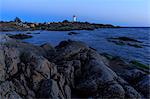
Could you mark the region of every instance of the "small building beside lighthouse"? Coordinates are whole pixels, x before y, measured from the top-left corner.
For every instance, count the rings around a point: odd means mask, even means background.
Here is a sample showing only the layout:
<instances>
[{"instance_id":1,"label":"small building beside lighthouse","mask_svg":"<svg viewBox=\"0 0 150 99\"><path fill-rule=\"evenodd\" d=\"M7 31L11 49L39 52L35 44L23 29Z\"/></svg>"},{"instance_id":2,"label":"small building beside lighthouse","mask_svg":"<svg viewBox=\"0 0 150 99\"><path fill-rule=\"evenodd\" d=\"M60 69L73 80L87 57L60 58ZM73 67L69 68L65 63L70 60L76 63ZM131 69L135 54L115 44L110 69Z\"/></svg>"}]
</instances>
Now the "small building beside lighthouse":
<instances>
[{"instance_id":1,"label":"small building beside lighthouse","mask_svg":"<svg viewBox=\"0 0 150 99\"><path fill-rule=\"evenodd\" d=\"M74 14L73 18L73 22L77 22L77 18Z\"/></svg>"}]
</instances>

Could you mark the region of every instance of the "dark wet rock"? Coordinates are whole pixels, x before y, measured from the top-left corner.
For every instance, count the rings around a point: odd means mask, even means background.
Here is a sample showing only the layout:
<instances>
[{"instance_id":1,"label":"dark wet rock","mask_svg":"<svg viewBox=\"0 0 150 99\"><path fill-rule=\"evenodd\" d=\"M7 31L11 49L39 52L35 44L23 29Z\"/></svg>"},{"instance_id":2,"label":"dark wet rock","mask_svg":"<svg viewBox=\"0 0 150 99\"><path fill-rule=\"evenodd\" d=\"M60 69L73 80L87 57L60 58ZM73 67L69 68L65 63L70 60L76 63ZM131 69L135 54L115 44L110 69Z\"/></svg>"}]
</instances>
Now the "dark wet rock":
<instances>
[{"instance_id":1,"label":"dark wet rock","mask_svg":"<svg viewBox=\"0 0 150 99\"><path fill-rule=\"evenodd\" d=\"M37 98L44 98L57 99L58 97L63 98L61 95L58 95L62 92L58 92L62 90L59 90L59 87L56 81L52 80L49 79L49 80L42 81L37 95Z\"/></svg>"},{"instance_id":2,"label":"dark wet rock","mask_svg":"<svg viewBox=\"0 0 150 99\"><path fill-rule=\"evenodd\" d=\"M55 48L51 45L48 43L44 43L46 44L43 44L39 47L41 47L45 50L48 51L55 50Z\"/></svg>"},{"instance_id":3,"label":"dark wet rock","mask_svg":"<svg viewBox=\"0 0 150 99\"><path fill-rule=\"evenodd\" d=\"M33 34L31 32L27 32L26 34Z\"/></svg>"},{"instance_id":4,"label":"dark wet rock","mask_svg":"<svg viewBox=\"0 0 150 99\"><path fill-rule=\"evenodd\" d=\"M142 80L143 77L147 75L146 73L138 69L129 69L131 70L125 69L127 70L122 70L122 73L118 74L123 78L129 83L133 86L135 86L138 82Z\"/></svg>"},{"instance_id":5,"label":"dark wet rock","mask_svg":"<svg viewBox=\"0 0 150 99\"><path fill-rule=\"evenodd\" d=\"M49 56L52 57L52 55L55 55L53 54L57 51L56 50L53 46L48 43L46 43L40 46L41 47L42 47L46 53L47 59Z\"/></svg>"},{"instance_id":6,"label":"dark wet rock","mask_svg":"<svg viewBox=\"0 0 150 99\"><path fill-rule=\"evenodd\" d=\"M132 38L126 37L119 37L117 38L109 38L112 39L117 39L123 41L129 41L143 43L140 41L136 40Z\"/></svg>"},{"instance_id":7,"label":"dark wet rock","mask_svg":"<svg viewBox=\"0 0 150 99\"><path fill-rule=\"evenodd\" d=\"M76 93L77 94L82 97L88 97L93 96L97 94L99 96L97 97L110 98L114 97L119 98L123 98L127 96L128 94L128 97L132 95L130 95L131 93L129 89L123 86L116 80L118 77L115 72L114 72L109 68L107 66L108 64L105 58L101 56L95 51L91 49L83 43L76 42L72 41L66 41L57 46L58 53L60 50L60 54L57 55L55 61L64 60L72 60L77 59L81 61L78 63L82 65L78 65L78 75L80 76L76 76L73 78L75 79L74 84L75 84L74 88L73 88ZM133 93L132 97L141 97L139 93L133 88L130 86L134 91L131 92L134 93L135 91L135 96ZM67 70L76 71L75 67L72 69L67 68ZM67 75L71 75L73 74L68 72ZM68 63L71 64L67 66L73 65L74 66L72 63ZM84 52L84 58L82 58L83 56L82 56ZM61 65L62 67L66 67L66 66L62 66L62 63ZM61 71L65 71L63 68L60 68L64 70ZM72 78L69 79L73 79L71 76L68 76ZM76 50L76 51L73 50L77 49ZM61 53L64 52L66 53ZM67 64L66 62L65 65ZM61 58L62 57L64 58ZM57 65L57 62L56 63Z\"/></svg>"},{"instance_id":8,"label":"dark wet rock","mask_svg":"<svg viewBox=\"0 0 150 99\"><path fill-rule=\"evenodd\" d=\"M116 43L114 44L122 46L126 45L131 46L137 48L143 48L143 43L142 45L143 42L137 40L132 38L126 37L119 37L117 38L108 38L106 39L110 42Z\"/></svg>"},{"instance_id":9,"label":"dark wet rock","mask_svg":"<svg viewBox=\"0 0 150 99\"><path fill-rule=\"evenodd\" d=\"M129 43L126 45L132 46L136 48L143 48L141 45Z\"/></svg>"},{"instance_id":10,"label":"dark wet rock","mask_svg":"<svg viewBox=\"0 0 150 99\"><path fill-rule=\"evenodd\" d=\"M36 34L40 34L40 32L36 32L38 33L33 33Z\"/></svg>"},{"instance_id":11,"label":"dark wet rock","mask_svg":"<svg viewBox=\"0 0 150 99\"><path fill-rule=\"evenodd\" d=\"M68 35L74 35L79 34L81 33L73 32L69 32Z\"/></svg>"},{"instance_id":12,"label":"dark wet rock","mask_svg":"<svg viewBox=\"0 0 150 99\"><path fill-rule=\"evenodd\" d=\"M149 77L147 76L148 74L149 73L144 71L146 70L143 70L133 66L134 65L130 65L130 64L125 62L119 58L114 59L116 60L112 59L113 60L109 61L109 66L112 70L116 72L118 76L121 76L119 77L124 78L120 81L123 82L123 86L125 87L126 85L127 90L128 88L130 93L126 96L129 98L128 95L131 96L133 99L135 96L135 92L137 96L141 95L140 94L141 92L142 94L141 93L142 98L143 96L144 95L144 97L147 97L148 94L148 88L147 88L149 86L148 83L147 82L149 82L148 79L144 81L143 80L145 77ZM147 92L147 94L144 94L142 93L142 92L138 85L140 81L141 82L143 81L144 82L142 83L147 83L147 84L145 88L146 91L144 92ZM125 81L122 80L124 79ZM142 86L141 84L140 87ZM132 92L133 90L134 92ZM144 85L144 84L143 85L144 87Z\"/></svg>"},{"instance_id":13,"label":"dark wet rock","mask_svg":"<svg viewBox=\"0 0 150 99\"><path fill-rule=\"evenodd\" d=\"M32 36L31 35L23 34L17 34L13 35L11 34L7 36L11 37L9 38L18 39L23 39L32 38Z\"/></svg>"},{"instance_id":14,"label":"dark wet rock","mask_svg":"<svg viewBox=\"0 0 150 99\"><path fill-rule=\"evenodd\" d=\"M28 32L25 34L40 34L40 32L34 33Z\"/></svg>"},{"instance_id":15,"label":"dark wet rock","mask_svg":"<svg viewBox=\"0 0 150 99\"><path fill-rule=\"evenodd\" d=\"M122 85L125 91L125 98L138 98L136 99L141 98L142 98L142 95L134 88L129 85Z\"/></svg>"},{"instance_id":16,"label":"dark wet rock","mask_svg":"<svg viewBox=\"0 0 150 99\"><path fill-rule=\"evenodd\" d=\"M44 98L55 99L59 98L64 99L68 98L69 99L74 97L79 98L117 98L121 99L128 98L135 98L148 97L148 91L145 86L150 86L148 82L149 78L148 74L143 71L136 69L132 68L122 60L117 58L113 58L109 60L101 55L96 51L90 48L89 46L82 42L72 41L70 40L61 42L59 45L54 48L48 43L41 46L35 46L31 44L25 43L12 39L5 37L0 36L0 98L12 98L18 99L23 98L27 99ZM135 81L135 83L132 82Z\"/></svg>"},{"instance_id":17,"label":"dark wet rock","mask_svg":"<svg viewBox=\"0 0 150 99\"><path fill-rule=\"evenodd\" d=\"M150 86L150 75L146 75L148 76L144 76L141 81L138 82L136 86L137 86L138 91L139 91L143 94L145 94L143 95L147 98L150 98L150 90L149 92Z\"/></svg>"},{"instance_id":18,"label":"dark wet rock","mask_svg":"<svg viewBox=\"0 0 150 99\"><path fill-rule=\"evenodd\" d=\"M113 56L109 55L105 57L107 57L110 56L109 61L109 66L108 64L109 68L110 68L114 71L119 74L123 74L121 73L125 71L123 70L129 69L132 67L125 61L121 58L117 56ZM107 54L106 53L106 55L107 55Z\"/></svg>"},{"instance_id":19,"label":"dark wet rock","mask_svg":"<svg viewBox=\"0 0 150 99\"><path fill-rule=\"evenodd\" d=\"M85 50L89 49L89 48L85 43L79 42L69 40L67 41L62 41L57 47L56 45L56 50L57 52L55 56L56 56L53 60L55 61L62 60L66 58L70 58L69 57L74 55Z\"/></svg>"}]
</instances>

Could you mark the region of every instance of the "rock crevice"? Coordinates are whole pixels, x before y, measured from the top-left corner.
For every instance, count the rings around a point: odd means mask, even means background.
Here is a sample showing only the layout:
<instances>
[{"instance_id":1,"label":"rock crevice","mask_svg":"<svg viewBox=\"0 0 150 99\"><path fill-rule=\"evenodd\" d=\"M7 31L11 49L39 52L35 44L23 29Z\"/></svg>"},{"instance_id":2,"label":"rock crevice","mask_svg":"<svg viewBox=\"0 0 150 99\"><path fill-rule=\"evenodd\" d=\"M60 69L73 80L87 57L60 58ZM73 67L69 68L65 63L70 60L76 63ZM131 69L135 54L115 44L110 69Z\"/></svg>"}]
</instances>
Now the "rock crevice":
<instances>
[{"instance_id":1,"label":"rock crevice","mask_svg":"<svg viewBox=\"0 0 150 99\"><path fill-rule=\"evenodd\" d=\"M84 43L70 40L61 42L59 45L54 48L49 44L45 44L41 46L35 46L31 44L25 43L11 39L6 36L5 42L0 43L0 98L10 98L21 99L31 98L29 99L42 98L56 99L61 98L61 99L80 98L86 98L90 97L95 98L122 98L120 99L129 98L149 98L149 90L150 86L149 81L150 76L143 71L133 68L129 64L123 63L124 65L119 66L115 63L115 67L111 60L106 59L106 58ZM142 77L141 80L137 78ZM119 68L116 69L117 65ZM126 68L123 66L126 65ZM130 69L127 68L130 67Z\"/></svg>"}]
</instances>

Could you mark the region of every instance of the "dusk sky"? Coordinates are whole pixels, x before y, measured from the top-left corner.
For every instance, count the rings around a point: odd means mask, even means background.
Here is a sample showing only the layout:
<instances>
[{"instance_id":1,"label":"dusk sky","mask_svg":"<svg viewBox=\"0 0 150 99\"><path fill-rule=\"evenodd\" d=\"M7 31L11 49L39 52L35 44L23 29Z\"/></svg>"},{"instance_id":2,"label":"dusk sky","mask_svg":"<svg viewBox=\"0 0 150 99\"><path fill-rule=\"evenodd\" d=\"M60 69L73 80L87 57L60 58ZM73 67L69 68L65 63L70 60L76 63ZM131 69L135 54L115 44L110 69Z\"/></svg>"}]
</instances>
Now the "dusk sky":
<instances>
[{"instance_id":1,"label":"dusk sky","mask_svg":"<svg viewBox=\"0 0 150 99\"><path fill-rule=\"evenodd\" d=\"M78 17L78 21L85 21L97 23L111 24L115 25L126 26L150 26L150 0L0 0L0 20L7 21L13 20L16 16L21 18L23 21L34 22L45 22L62 21L66 19L71 21L72 20L72 16L75 15Z\"/></svg>"}]
</instances>

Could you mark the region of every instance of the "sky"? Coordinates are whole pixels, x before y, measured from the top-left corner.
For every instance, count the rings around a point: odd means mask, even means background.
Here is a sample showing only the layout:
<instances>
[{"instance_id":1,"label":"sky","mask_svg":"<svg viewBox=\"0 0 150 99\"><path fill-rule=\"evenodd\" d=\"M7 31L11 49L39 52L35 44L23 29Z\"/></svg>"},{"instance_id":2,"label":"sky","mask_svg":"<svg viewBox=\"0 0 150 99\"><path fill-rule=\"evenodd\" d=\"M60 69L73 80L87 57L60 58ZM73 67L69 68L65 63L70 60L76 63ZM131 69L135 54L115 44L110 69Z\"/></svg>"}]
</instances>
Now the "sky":
<instances>
[{"instance_id":1,"label":"sky","mask_svg":"<svg viewBox=\"0 0 150 99\"><path fill-rule=\"evenodd\" d=\"M115 25L124 26L150 26L150 0L0 0L0 21L8 21L12 20L16 17L20 17L23 21L32 22L55 22L62 21L66 19L72 21L72 16L76 14L78 21L85 21L95 23L111 24Z\"/></svg>"}]
</instances>

